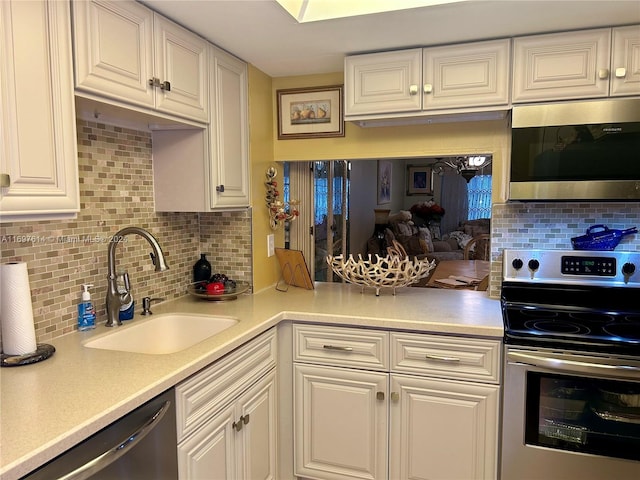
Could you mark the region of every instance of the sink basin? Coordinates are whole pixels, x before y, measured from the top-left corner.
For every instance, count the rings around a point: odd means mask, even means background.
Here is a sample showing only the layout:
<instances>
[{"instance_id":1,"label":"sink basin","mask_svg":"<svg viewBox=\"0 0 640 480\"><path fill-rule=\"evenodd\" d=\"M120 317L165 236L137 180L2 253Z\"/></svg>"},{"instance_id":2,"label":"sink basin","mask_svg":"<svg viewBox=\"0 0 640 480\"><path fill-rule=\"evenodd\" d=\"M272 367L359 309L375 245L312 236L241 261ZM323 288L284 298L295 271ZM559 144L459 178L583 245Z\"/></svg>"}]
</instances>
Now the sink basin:
<instances>
[{"instance_id":1,"label":"sink basin","mask_svg":"<svg viewBox=\"0 0 640 480\"><path fill-rule=\"evenodd\" d=\"M169 354L183 350L200 342L236 324L237 320L232 318L191 314L172 313L153 315L150 319L138 320L133 320L131 324L115 328L116 330L92 339L84 343L85 347L92 348L151 354Z\"/></svg>"}]
</instances>

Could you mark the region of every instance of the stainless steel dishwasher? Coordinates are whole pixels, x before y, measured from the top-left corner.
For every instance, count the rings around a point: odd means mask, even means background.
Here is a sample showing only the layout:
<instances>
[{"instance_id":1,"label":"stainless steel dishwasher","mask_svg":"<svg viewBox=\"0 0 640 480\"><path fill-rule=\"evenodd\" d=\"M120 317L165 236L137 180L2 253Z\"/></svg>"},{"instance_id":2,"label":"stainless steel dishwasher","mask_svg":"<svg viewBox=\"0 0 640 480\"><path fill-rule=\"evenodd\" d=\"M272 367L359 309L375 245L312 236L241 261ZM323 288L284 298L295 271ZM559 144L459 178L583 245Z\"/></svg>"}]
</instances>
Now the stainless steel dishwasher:
<instances>
[{"instance_id":1,"label":"stainless steel dishwasher","mask_svg":"<svg viewBox=\"0 0 640 480\"><path fill-rule=\"evenodd\" d=\"M139 480L178 479L177 456L177 444L174 388L156 397L105 428L25 477L24 480L79 480L84 479L99 480L134 479Z\"/></svg>"}]
</instances>

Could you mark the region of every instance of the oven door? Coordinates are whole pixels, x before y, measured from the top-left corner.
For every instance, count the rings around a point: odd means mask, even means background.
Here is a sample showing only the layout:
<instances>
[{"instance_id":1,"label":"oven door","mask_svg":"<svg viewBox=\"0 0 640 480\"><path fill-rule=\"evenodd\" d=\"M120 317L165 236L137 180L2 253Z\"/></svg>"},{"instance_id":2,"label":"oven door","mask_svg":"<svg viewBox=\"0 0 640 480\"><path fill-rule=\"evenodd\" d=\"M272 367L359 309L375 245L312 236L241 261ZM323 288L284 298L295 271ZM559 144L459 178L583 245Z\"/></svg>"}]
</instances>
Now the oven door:
<instances>
[{"instance_id":1,"label":"oven door","mask_svg":"<svg viewBox=\"0 0 640 480\"><path fill-rule=\"evenodd\" d=\"M600 480L604 478L615 478L619 480L640 478L640 359L629 357L615 357L603 355L571 353L548 349L530 349L519 347L506 347L502 430L501 480L543 479L547 480L577 478L584 480Z\"/></svg>"}]
</instances>

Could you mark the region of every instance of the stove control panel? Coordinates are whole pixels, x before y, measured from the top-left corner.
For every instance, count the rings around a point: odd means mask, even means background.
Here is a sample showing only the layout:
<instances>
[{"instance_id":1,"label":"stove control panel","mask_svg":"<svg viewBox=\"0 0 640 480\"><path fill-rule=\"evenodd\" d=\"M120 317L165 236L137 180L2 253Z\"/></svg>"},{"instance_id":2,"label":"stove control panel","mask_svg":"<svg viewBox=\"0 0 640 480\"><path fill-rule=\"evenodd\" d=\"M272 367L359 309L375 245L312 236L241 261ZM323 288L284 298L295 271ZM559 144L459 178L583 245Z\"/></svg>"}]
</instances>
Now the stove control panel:
<instances>
[{"instance_id":1,"label":"stove control panel","mask_svg":"<svg viewBox=\"0 0 640 480\"><path fill-rule=\"evenodd\" d=\"M574 284L592 284L596 285L640 287L640 252L559 250L551 250L533 249L527 250L505 249L503 260L503 279L507 281L528 282L540 282Z\"/></svg>"},{"instance_id":2,"label":"stove control panel","mask_svg":"<svg viewBox=\"0 0 640 480\"><path fill-rule=\"evenodd\" d=\"M571 275L585 275L608 276L615 276L617 271L616 264L616 258L599 257L566 256L562 256L561 261L561 273Z\"/></svg>"}]
</instances>

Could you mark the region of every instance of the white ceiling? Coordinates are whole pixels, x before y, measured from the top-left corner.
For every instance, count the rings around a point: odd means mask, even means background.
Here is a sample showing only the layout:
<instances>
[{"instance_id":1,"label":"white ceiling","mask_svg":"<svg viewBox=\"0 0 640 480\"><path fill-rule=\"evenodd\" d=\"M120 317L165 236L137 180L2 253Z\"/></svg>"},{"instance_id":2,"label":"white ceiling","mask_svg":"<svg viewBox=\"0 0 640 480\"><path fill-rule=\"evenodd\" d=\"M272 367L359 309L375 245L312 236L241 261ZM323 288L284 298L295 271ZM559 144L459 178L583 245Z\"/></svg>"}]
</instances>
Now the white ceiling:
<instances>
[{"instance_id":1,"label":"white ceiling","mask_svg":"<svg viewBox=\"0 0 640 480\"><path fill-rule=\"evenodd\" d=\"M248 62L273 77L339 72L343 70L343 59L346 54L434 45L538 33L613 25L640 24L640 0L571 0L559 1L529 0L492 1L476 0L349 18L299 24L273 0L142 0L145 4Z\"/></svg>"}]
</instances>

